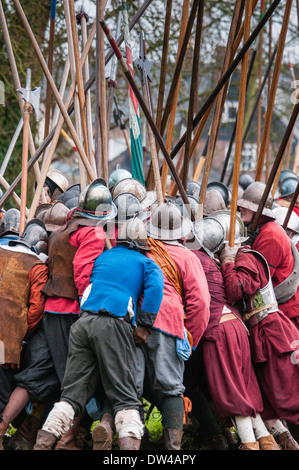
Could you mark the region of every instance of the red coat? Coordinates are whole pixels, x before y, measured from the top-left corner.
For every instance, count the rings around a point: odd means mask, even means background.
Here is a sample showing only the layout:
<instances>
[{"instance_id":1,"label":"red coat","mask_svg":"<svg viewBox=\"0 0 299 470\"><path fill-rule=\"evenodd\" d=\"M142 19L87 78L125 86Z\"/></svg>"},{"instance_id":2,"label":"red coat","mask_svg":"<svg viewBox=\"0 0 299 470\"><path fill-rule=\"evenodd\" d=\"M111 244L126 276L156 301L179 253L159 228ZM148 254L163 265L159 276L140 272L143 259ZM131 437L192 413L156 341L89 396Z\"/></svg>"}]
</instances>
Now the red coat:
<instances>
[{"instance_id":1,"label":"red coat","mask_svg":"<svg viewBox=\"0 0 299 470\"><path fill-rule=\"evenodd\" d=\"M299 425L299 357L298 353L299 343L299 332L291 320L280 310L269 315L250 329L250 341L254 366L260 384L272 408L267 408L263 413L263 418L282 418ZM246 296L252 296L259 287L264 287L268 281L267 271L262 261L252 253L245 253L239 250L235 262L223 264L222 269L228 300L233 303L242 298L241 283Z\"/></svg>"},{"instance_id":2,"label":"red coat","mask_svg":"<svg viewBox=\"0 0 299 470\"><path fill-rule=\"evenodd\" d=\"M183 339L184 337L184 324L193 337L193 346L196 347L206 328L210 317L209 307L210 301L210 296L206 279L201 263L192 252L183 246L181 246L164 243L173 258L178 268L183 286L183 299L179 294L168 279L164 275L164 292L162 302L154 324L155 328L167 334ZM150 252L146 255L151 258Z\"/></svg>"},{"instance_id":3,"label":"red coat","mask_svg":"<svg viewBox=\"0 0 299 470\"><path fill-rule=\"evenodd\" d=\"M272 281L274 287L287 278L292 271L293 267L293 256L291 250L291 242L284 230L280 225L273 221L272 221L260 226L260 232L252 246L253 249L261 253L267 261L269 265ZM290 318L294 318L299 316L299 288L296 293L288 302L279 305L279 308Z\"/></svg>"},{"instance_id":4,"label":"red coat","mask_svg":"<svg viewBox=\"0 0 299 470\"><path fill-rule=\"evenodd\" d=\"M78 248L74 257L73 263L75 284L78 290L79 298L83 295L84 290L88 286L89 280L95 259L105 250L105 234L102 227L91 227L80 227L70 235L69 240L70 244ZM78 301L67 298L57 297L48 297L45 306L45 311L53 313L70 313L79 314L80 305ZM98 236L102 234L104 236Z\"/></svg>"}]
</instances>

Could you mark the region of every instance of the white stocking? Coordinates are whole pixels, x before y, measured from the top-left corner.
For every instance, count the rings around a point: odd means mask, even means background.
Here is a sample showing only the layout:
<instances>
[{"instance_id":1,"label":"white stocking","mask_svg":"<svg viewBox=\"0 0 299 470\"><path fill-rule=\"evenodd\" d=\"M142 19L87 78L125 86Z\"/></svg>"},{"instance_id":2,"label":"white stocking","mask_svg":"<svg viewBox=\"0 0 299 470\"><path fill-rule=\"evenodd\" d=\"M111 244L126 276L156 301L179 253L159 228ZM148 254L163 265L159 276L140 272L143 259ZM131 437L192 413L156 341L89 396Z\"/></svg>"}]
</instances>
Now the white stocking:
<instances>
[{"instance_id":1,"label":"white stocking","mask_svg":"<svg viewBox=\"0 0 299 470\"><path fill-rule=\"evenodd\" d=\"M233 421L237 432L240 439L242 443L251 443L256 441L256 439L253 428L251 418L250 416L234 416Z\"/></svg>"},{"instance_id":2,"label":"white stocking","mask_svg":"<svg viewBox=\"0 0 299 470\"><path fill-rule=\"evenodd\" d=\"M257 441L263 437L269 436L269 433L266 427L264 422L261 417L259 413L257 413L255 418L251 418L254 431L256 438Z\"/></svg>"},{"instance_id":3,"label":"white stocking","mask_svg":"<svg viewBox=\"0 0 299 470\"><path fill-rule=\"evenodd\" d=\"M59 439L65 432L69 430L72 424L74 416L74 409L68 402L62 401L56 403L51 411L48 416L43 426L42 425L42 430L49 432L55 435Z\"/></svg>"}]
</instances>

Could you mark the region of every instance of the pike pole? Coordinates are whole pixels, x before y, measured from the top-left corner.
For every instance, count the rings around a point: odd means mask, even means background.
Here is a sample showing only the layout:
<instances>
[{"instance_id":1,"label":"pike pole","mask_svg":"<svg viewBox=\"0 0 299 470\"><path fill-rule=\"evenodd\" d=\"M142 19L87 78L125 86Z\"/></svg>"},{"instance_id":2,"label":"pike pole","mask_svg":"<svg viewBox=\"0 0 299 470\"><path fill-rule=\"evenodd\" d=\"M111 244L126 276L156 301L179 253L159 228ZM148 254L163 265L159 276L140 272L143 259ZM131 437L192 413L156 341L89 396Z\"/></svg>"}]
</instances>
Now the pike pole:
<instances>
[{"instance_id":1,"label":"pike pole","mask_svg":"<svg viewBox=\"0 0 299 470\"><path fill-rule=\"evenodd\" d=\"M32 106L30 102L31 80L31 70L27 68L26 87L26 93L24 97L24 101L23 124L23 134L22 157L22 167L21 190L21 195L20 218L19 235L23 232L26 222L26 214L27 192L28 170L28 158L29 140L29 136L30 116L32 113Z\"/></svg>"}]
</instances>

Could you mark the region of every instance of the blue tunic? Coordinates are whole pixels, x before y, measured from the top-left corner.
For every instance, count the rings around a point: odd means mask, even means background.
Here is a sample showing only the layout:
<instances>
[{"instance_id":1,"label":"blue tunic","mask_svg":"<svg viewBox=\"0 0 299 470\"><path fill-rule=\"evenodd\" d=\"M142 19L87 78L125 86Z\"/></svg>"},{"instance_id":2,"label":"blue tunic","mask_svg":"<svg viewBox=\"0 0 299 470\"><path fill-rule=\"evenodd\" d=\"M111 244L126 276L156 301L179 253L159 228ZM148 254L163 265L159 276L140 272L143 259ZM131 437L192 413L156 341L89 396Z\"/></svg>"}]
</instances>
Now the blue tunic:
<instances>
[{"instance_id":1,"label":"blue tunic","mask_svg":"<svg viewBox=\"0 0 299 470\"><path fill-rule=\"evenodd\" d=\"M164 277L162 271L156 263L139 252L131 249L125 245L116 245L115 247L100 254L95 261L90 279L90 284L83 295L81 305L81 310L92 312L107 311L116 316L125 316L131 303L133 313L132 324L136 323L151 327L159 310L163 295L164 281ZM143 295L142 307L136 316L138 300Z\"/></svg>"}]
</instances>

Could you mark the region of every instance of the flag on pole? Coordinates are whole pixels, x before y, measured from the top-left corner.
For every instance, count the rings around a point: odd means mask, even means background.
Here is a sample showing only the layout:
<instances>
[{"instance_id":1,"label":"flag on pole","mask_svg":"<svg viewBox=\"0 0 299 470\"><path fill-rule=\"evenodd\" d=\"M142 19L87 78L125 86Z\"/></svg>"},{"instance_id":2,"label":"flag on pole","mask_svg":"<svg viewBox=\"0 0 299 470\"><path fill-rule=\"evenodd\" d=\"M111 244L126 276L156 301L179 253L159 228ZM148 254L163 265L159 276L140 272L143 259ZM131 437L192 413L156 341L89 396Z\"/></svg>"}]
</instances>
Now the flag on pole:
<instances>
[{"instance_id":1,"label":"flag on pole","mask_svg":"<svg viewBox=\"0 0 299 470\"><path fill-rule=\"evenodd\" d=\"M143 168L143 150L140 121L138 101L131 87L129 85L129 120L131 144L132 177L137 179L144 184L145 184ZM131 74L134 79L134 76L131 45L130 38L127 5L127 1L122 1L123 22L124 28L124 35L126 55L126 62Z\"/></svg>"}]
</instances>

